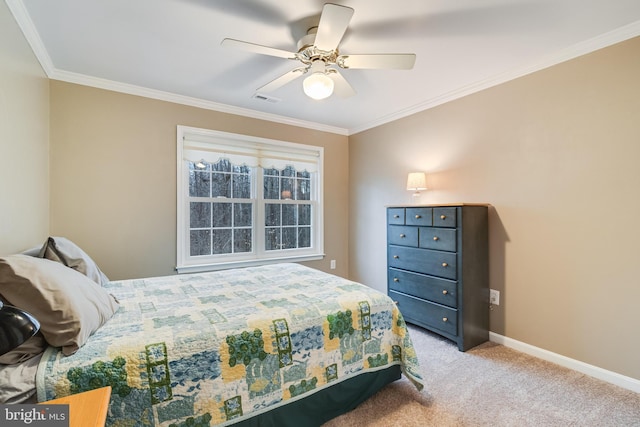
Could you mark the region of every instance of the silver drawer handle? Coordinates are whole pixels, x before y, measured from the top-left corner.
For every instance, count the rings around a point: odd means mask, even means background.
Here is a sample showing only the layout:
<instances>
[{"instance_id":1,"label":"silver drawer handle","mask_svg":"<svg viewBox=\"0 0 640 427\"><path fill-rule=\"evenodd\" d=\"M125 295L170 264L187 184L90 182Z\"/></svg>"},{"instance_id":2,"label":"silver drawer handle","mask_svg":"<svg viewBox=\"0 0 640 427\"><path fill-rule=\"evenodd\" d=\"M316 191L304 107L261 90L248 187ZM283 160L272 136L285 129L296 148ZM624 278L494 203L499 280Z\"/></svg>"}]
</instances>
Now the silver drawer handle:
<instances>
[{"instance_id":1,"label":"silver drawer handle","mask_svg":"<svg viewBox=\"0 0 640 427\"><path fill-rule=\"evenodd\" d=\"M399 282L399 279L397 278L393 278L394 283L395 282Z\"/></svg>"},{"instance_id":2,"label":"silver drawer handle","mask_svg":"<svg viewBox=\"0 0 640 427\"><path fill-rule=\"evenodd\" d=\"M442 215L441 214L440 219L445 220L446 219L446 215Z\"/></svg>"},{"instance_id":3,"label":"silver drawer handle","mask_svg":"<svg viewBox=\"0 0 640 427\"><path fill-rule=\"evenodd\" d=\"M399 218L399 215L395 214L397 215L394 215L394 218L397 218L395 219Z\"/></svg>"},{"instance_id":4,"label":"silver drawer handle","mask_svg":"<svg viewBox=\"0 0 640 427\"><path fill-rule=\"evenodd\" d=\"M442 267L444 267L444 268L448 267L448 263L444 262L442 263Z\"/></svg>"},{"instance_id":5,"label":"silver drawer handle","mask_svg":"<svg viewBox=\"0 0 640 427\"><path fill-rule=\"evenodd\" d=\"M400 234L400 238L404 238L407 236L404 234Z\"/></svg>"},{"instance_id":6,"label":"silver drawer handle","mask_svg":"<svg viewBox=\"0 0 640 427\"><path fill-rule=\"evenodd\" d=\"M448 291L447 290L443 290L442 293L443 295L447 295L448 293Z\"/></svg>"},{"instance_id":7,"label":"silver drawer handle","mask_svg":"<svg viewBox=\"0 0 640 427\"><path fill-rule=\"evenodd\" d=\"M447 322L448 320L448 318L446 317L444 317L442 318L443 322Z\"/></svg>"},{"instance_id":8,"label":"silver drawer handle","mask_svg":"<svg viewBox=\"0 0 640 427\"><path fill-rule=\"evenodd\" d=\"M399 259L399 256L397 255L393 255L394 260L395 259Z\"/></svg>"},{"instance_id":9,"label":"silver drawer handle","mask_svg":"<svg viewBox=\"0 0 640 427\"><path fill-rule=\"evenodd\" d=\"M416 220L417 219L421 218L421 215L415 215Z\"/></svg>"},{"instance_id":10,"label":"silver drawer handle","mask_svg":"<svg viewBox=\"0 0 640 427\"><path fill-rule=\"evenodd\" d=\"M438 241L439 239L439 237L438 236L434 236L433 239L434 241Z\"/></svg>"}]
</instances>

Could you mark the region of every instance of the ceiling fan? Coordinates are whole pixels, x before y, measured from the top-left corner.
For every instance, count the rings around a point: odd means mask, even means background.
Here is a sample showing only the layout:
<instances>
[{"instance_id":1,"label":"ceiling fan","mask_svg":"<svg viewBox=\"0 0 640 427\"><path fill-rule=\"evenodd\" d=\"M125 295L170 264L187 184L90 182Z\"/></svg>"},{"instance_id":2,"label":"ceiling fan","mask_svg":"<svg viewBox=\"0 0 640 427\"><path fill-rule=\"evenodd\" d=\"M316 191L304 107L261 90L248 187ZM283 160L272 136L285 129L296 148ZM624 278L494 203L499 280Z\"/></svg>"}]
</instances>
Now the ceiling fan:
<instances>
[{"instance_id":1,"label":"ceiling fan","mask_svg":"<svg viewBox=\"0 0 640 427\"><path fill-rule=\"evenodd\" d=\"M292 52L243 41L227 38L222 41L222 46L242 49L250 52L300 61L303 65L290 71L257 89L257 93L269 93L304 75L308 75L303 82L304 92L310 97L316 99L325 99L334 92L341 97L348 97L355 94L355 90L334 66L344 69L412 69L416 58L416 54L340 54L339 49L339 44L345 33L354 12L352 8L335 4L327 3L323 8L318 26L310 28L305 35L298 42L298 52Z\"/></svg>"}]
</instances>

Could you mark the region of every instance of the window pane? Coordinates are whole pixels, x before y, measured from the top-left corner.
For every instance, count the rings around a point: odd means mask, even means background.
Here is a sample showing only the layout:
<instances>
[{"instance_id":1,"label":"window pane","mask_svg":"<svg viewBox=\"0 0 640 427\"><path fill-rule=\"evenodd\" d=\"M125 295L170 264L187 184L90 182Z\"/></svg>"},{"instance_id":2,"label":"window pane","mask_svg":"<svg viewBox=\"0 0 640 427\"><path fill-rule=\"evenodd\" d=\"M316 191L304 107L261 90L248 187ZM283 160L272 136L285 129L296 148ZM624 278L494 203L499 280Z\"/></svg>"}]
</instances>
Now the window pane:
<instances>
[{"instance_id":1,"label":"window pane","mask_svg":"<svg viewBox=\"0 0 640 427\"><path fill-rule=\"evenodd\" d=\"M310 172L306 171L301 171L297 172L297 177L299 178L303 178L310 179L311 176Z\"/></svg>"},{"instance_id":2,"label":"window pane","mask_svg":"<svg viewBox=\"0 0 640 427\"><path fill-rule=\"evenodd\" d=\"M210 230L195 230L190 232L190 256L207 255L211 254Z\"/></svg>"},{"instance_id":3,"label":"window pane","mask_svg":"<svg viewBox=\"0 0 640 427\"><path fill-rule=\"evenodd\" d=\"M234 252L238 253L239 252L251 252L252 248L252 229L234 229Z\"/></svg>"},{"instance_id":4,"label":"window pane","mask_svg":"<svg viewBox=\"0 0 640 427\"><path fill-rule=\"evenodd\" d=\"M280 182L281 188L281 199L292 199L294 194L294 187L295 179L291 178L281 178Z\"/></svg>"},{"instance_id":5,"label":"window pane","mask_svg":"<svg viewBox=\"0 0 640 427\"><path fill-rule=\"evenodd\" d=\"M274 176L276 177L280 175L280 171L274 168L269 168L271 169L264 169L264 175L267 176Z\"/></svg>"},{"instance_id":6,"label":"window pane","mask_svg":"<svg viewBox=\"0 0 640 427\"><path fill-rule=\"evenodd\" d=\"M252 203L235 203L234 206L234 227L248 227L252 226Z\"/></svg>"},{"instance_id":7,"label":"window pane","mask_svg":"<svg viewBox=\"0 0 640 427\"><path fill-rule=\"evenodd\" d=\"M311 225L311 205L298 205L298 224L301 225Z\"/></svg>"},{"instance_id":8,"label":"window pane","mask_svg":"<svg viewBox=\"0 0 640 427\"><path fill-rule=\"evenodd\" d=\"M280 206L282 205L276 204L265 204L265 226L280 226Z\"/></svg>"},{"instance_id":9,"label":"window pane","mask_svg":"<svg viewBox=\"0 0 640 427\"><path fill-rule=\"evenodd\" d=\"M308 179L297 179L297 190L296 199L299 200L310 200L311 195L310 180Z\"/></svg>"},{"instance_id":10,"label":"window pane","mask_svg":"<svg viewBox=\"0 0 640 427\"><path fill-rule=\"evenodd\" d=\"M231 227L232 223L231 221L232 217L232 203L213 203L213 227Z\"/></svg>"},{"instance_id":11,"label":"window pane","mask_svg":"<svg viewBox=\"0 0 640 427\"><path fill-rule=\"evenodd\" d=\"M265 248L267 251L272 250L276 250L280 249L280 228L267 228L265 231Z\"/></svg>"},{"instance_id":12,"label":"window pane","mask_svg":"<svg viewBox=\"0 0 640 427\"><path fill-rule=\"evenodd\" d=\"M282 229L282 248L286 249L297 248L297 227L288 227Z\"/></svg>"},{"instance_id":13,"label":"window pane","mask_svg":"<svg viewBox=\"0 0 640 427\"><path fill-rule=\"evenodd\" d=\"M231 229L225 229L219 230L213 229L213 254L224 254L231 253Z\"/></svg>"},{"instance_id":14,"label":"window pane","mask_svg":"<svg viewBox=\"0 0 640 427\"><path fill-rule=\"evenodd\" d=\"M296 172L294 168L291 166L286 166L284 170L282 172L282 176L291 177L292 177L296 176Z\"/></svg>"},{"instance_id":15,"label":"window pane","mask_svg":"<svg viewBox=\"0 0 640 427\"><path fill-rule=\"evenodd\" d=\"M264 176L264 199L280 199L279 186L279 179L276 177Z\"/></svg>"},{"instance_id":16,"label":"window pane","mask_svg":"<svg viewBox=\"0 0 640 427\"><path fill-rule=\"evenodd\" d=\"M211 177L210 173L206 171L196 170L190 170L189 175L189 197L210 197L210 184Z\"/></svg>"},{"instance_id":17,"label":"window pane","mask_svg":"<svg viewBox=\"0 0 640 427\"><path fill-rule=\"evenodd\" d=\"M234 173L245 174L250 174L251 170L249 166L245 165L236 165L232 164L232 170Z\"/></svg>"},{"instance_id":18,"label":"window pane","mask_svg":"<svg viewBox=\"0 0 640 427\"><path fill-rule=\"evenodd\" d=\"M306 248L311 247L311 231L310 227L300 227L298 230L298 247L301 248Z\"/></svg>"},{"instance_id":19,"label":"window pane","mask_svg":"<svg viewBox=\"0 0 640 427\"><path fill-rule=\"evenodd\" d=\"M212 197L231 197L231 175L226 173L218 173L214 172L212 175Z\"/></svg>"},{"instance_id":20,"label":"window pane","mask_svg":"<svg viewBox=\"0 0 640 427\"><path fill-rule=\"evenodd\" d=\"M297 225L297 205L283 204L282 207L282 225Z\"/></svg>"},{"instance_id":21,"label":"window pane","mask_svg":"<svg viewBox=\"0 0 640 427\"><path fill-rule=\"evenodd\" d=\"M190 228L205 228L211 227L211 204L207 202L190 202Z\"/></svg>"},{"instance_id":22,"label":"window pane","mask_svg":"<svg viewBox=\"0 0 640 427\"><path fill-rule=\"evenodd\" d=\"M232 196L235 198L251 198L251 182L249 174L234 174L232 178L233 186L233 191Z\"/></svg>"},{"instance_id":23,"label":"window pane","mask_svg":"<svg viewBox=\"0 0 640 427\"><path fill-rule=\"evenodd\" d=\"M227 159L221 159L216 163L211 165L211 167L213 171L224 172L231 172L231 168L232 168L231 162Z\"/></svg>"}]
</instances>

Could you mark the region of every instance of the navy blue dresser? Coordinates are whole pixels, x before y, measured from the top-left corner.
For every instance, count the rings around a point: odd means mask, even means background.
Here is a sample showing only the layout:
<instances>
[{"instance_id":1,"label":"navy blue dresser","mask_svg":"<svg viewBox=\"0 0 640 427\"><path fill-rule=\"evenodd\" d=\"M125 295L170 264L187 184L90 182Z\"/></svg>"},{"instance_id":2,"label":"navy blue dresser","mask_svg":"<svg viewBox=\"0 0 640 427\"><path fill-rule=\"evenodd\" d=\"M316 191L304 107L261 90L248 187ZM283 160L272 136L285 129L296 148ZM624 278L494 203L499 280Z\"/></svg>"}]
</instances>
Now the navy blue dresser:
<instances>
[{"instance_id":1,"label":"navy blue dresser","mask_svg":"<svg viewBox=\"0 0 640 427\"><path fill-rule=\"evenodd\" d=\"M449 205L391 206L387 208L388 293L397 304L406 322L420 326L456 342L460 351L465 351L489 339L488 206L476 204L451 204Z\"/></svg>"}]
</instances>

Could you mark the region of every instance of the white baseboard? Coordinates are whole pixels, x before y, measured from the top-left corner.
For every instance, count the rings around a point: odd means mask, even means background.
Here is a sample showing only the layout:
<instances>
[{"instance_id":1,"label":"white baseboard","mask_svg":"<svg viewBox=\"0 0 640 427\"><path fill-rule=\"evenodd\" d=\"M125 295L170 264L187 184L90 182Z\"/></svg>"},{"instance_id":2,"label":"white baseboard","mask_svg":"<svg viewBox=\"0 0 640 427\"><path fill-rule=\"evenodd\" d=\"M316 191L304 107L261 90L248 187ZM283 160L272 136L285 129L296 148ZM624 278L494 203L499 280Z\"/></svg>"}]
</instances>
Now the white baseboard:
<instances>
[{"instance_id":1,"label":"white baseboard","mask_svg":"<svg viewBox=\"0 0 640 427\"><path fill-rule=\"evenodd\" d=\"M629 377L582 362L520 341L491 332L490 331L489 336L491 342L494 342L524 353L591 376L607 382L635 392L640 393L640 380Z\"/></svg>"}]
</instances>

